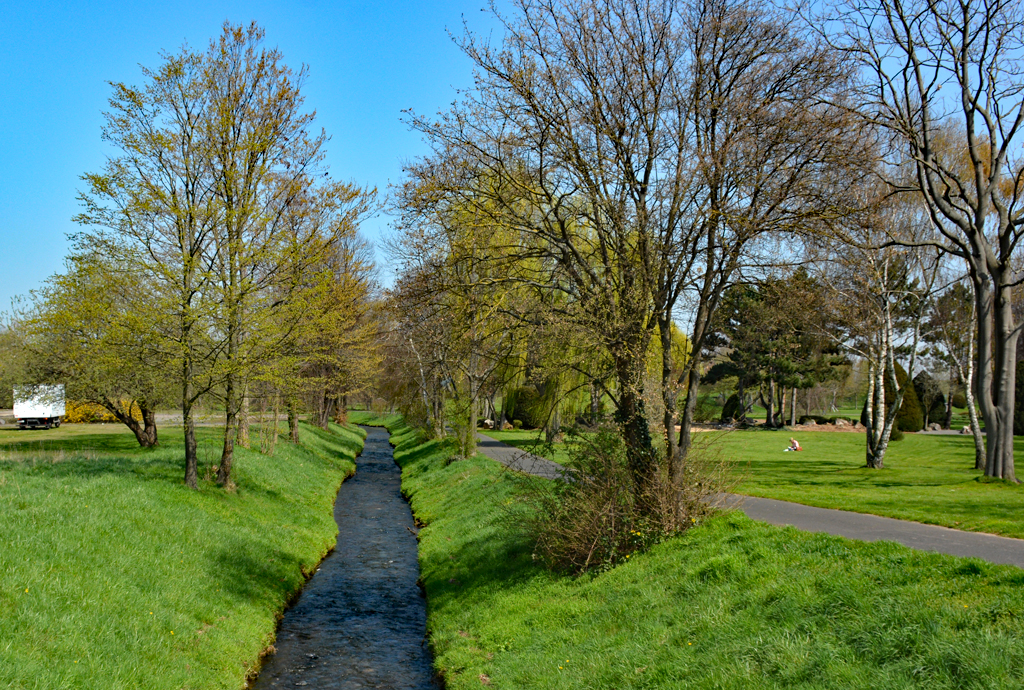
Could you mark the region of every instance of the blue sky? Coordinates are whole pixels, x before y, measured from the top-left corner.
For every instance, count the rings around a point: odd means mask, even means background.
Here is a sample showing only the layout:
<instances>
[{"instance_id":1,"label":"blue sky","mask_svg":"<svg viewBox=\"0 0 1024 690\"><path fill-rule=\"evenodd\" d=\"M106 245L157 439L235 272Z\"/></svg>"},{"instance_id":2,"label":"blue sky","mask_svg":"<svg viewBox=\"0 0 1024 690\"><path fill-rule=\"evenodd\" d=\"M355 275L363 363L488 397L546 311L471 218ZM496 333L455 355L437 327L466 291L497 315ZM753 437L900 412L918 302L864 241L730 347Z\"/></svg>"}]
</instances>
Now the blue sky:
<instances>
[{"instance_id":1,"label":"blue sky","mask_svg":"<svg viewBox=\"0 0 1024 690\"><path fill-rule=\"evenodd\" d=\"M327 153L332 175L386 192L388 183L400 181L402 162L425 152L422 142L400 120L402 108L430 114L454 101L457 89L471 85L471 67L445 31L461 31L463 15L473 30L486 33L494 27L493 17L481 11L487 0L360 3L354 2L229 2L225 1L146 3L40 2L0 1L0 272L0 310L7 310L13 296L26 293L62 267L67 235L78 227L70 221L79 208L76 198L82 172L99 171L109 150L100 139L103 112L110 93L109 81L142 84L139 65L157 66L161 50L174 52L184 43L204 48L226 19L238 24L255 20L266 29L267 44L280 48L288 65L308 64L310 76L303 90L307 107L317 110L318 122L332 137ZM387 228L387 217L378 217L364 224L364 233L373 241Z\"/></svg>"}]
</instances>

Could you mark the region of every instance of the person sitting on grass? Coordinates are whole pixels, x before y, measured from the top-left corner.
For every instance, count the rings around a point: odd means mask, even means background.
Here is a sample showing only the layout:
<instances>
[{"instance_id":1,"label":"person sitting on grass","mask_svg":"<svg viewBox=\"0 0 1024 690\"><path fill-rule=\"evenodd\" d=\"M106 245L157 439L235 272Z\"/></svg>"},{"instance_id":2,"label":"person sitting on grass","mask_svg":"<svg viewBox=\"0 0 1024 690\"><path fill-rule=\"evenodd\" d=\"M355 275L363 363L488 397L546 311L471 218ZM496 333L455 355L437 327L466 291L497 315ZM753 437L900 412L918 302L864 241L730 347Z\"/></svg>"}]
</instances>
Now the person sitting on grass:
<instances>
[{"instance_id":1,"label":"person sitting on grass","mask_svg":"<svg viewBox=\"0 0 1024 690\"><path fill-rule=\"evenodd\" d=\"M797 441L796 439L791 437L790 440L790 445L784 451L802 451L803 449Z\"/></svg>"}]
</instances>

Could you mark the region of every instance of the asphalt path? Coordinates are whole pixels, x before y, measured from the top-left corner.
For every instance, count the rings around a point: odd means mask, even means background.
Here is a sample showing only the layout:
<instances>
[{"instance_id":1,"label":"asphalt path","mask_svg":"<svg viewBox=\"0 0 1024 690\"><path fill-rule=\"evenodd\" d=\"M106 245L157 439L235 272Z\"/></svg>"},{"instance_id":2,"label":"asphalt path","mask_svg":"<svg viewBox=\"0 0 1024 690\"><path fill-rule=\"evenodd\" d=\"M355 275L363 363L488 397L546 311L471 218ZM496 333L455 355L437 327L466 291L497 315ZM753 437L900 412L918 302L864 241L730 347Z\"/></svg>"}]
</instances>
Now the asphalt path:
<instances>
[{"instance_id":1,"label":"asphalt path","mask_svg":"<svg viewBox=\"0 0 1024 690\"><path fill-rule=\"evenodd\" d=\"M752 519L782 526L790 525L804 531L825 533L863 541L893 541L915 549L965 557L975 557L994 563L1011 565L1024 568L1024 540L981 533L956 530L943 527L841 510L812 507L790 502L731 494L720 494L714 499L719 506L740 510ZM525 452L479 433L478 452L506 466L526 473L551 479L561 476L565 469L557 463Z\"/></svg>"}]
</instances>

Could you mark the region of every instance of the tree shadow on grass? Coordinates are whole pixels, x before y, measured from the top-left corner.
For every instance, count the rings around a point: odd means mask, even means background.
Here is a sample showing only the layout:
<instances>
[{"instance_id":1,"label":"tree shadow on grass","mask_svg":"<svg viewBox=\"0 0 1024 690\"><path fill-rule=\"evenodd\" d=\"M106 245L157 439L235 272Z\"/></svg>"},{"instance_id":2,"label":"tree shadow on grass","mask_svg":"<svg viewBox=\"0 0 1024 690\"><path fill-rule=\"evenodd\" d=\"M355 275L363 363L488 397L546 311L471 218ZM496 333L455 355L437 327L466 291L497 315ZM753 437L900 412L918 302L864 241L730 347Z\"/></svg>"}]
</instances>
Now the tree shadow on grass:
<instances>
[{"instance_id":1,"label":"tree shadow on grass","mask_svg":"<svg viewBox=\"0 0 1024 690\"><path fill-rule=\"evenodd\" d=\"M304 565L310 571L313 564L302 564L295 555L265 544L255 547L247 543L236 542L212 553L208 559L208 573L215 578L225 592L241 600L251 601L280 602L287 593L294 592L303 580L300 574Z\"/></svg>"}]
</instances>

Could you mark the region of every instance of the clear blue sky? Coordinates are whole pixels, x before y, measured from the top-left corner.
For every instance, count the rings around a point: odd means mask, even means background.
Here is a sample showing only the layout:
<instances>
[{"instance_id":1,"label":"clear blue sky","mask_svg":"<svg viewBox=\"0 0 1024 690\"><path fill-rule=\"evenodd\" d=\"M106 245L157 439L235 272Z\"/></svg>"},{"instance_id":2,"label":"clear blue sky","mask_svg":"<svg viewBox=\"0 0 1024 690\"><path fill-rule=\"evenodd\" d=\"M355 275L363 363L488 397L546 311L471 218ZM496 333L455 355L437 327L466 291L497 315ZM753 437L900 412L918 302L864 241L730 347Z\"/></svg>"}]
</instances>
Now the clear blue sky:
<instances>
[{"instance_id":1,"label":"clear blue sky","mask_svg":"<svg viewBox=\"0 0 1024 690\"><path fill-rule=\"evenodd\" d=\"M310 77L303 91L307 107L317 110L318 122L329 134L328 161L334 176L386 191L387 185L400 180L402 163L426 151L419 138L400 121L402 108L431 114L453 102L456 89L471 85L471 67L445 31L461 32L463 15L473 30L486 33L494 27L493 17L480 11L487 0L425 0L404 2L233 2L218 0L161 3L39 2L1 0L0 9L0 311L7 309L13 296L27 293L63 266L67 234L78 228L70 219L78 212L77 193L82 172L99 171L109 150L100 140L102 117L110 92L109 81L142 84L139 65L157 66L161 50L175 52L184 42L203 49L225 21L245 23L255 20L266 29L267 45L279 47L290 66L308 65ZM367 221L363 232L374 241L387 226L387 217Z\"/></svg>"}]
</instances>

